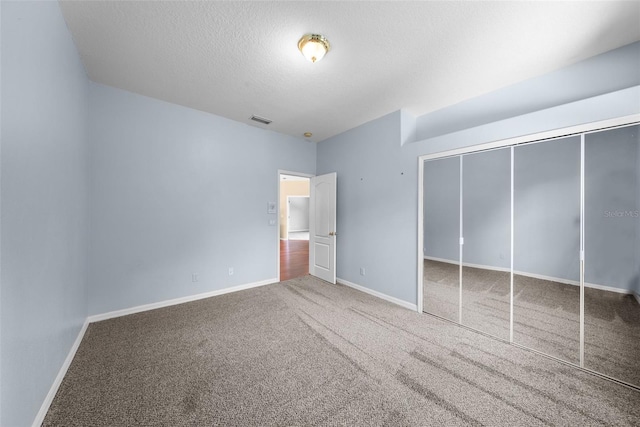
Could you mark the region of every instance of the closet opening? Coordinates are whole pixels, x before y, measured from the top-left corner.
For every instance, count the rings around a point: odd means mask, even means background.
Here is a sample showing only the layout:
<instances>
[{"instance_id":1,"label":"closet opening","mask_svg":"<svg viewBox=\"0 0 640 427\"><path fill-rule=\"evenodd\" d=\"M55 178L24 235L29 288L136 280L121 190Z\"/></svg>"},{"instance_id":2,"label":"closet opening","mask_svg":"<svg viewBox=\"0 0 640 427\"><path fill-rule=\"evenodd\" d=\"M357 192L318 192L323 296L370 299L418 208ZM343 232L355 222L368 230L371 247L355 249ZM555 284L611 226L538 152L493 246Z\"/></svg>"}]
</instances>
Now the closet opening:
<instances>
[{"instance_id":1,"label":"closet opening","mask_svg":"<svg viewBox=\"0 0 640 427\"><path fill-rule=\"evenodd\" d=\"M628 117L423 156L419 158L418 306L420 310L515 345L535 351L640 390L640 257L640 114Z\"/></svg>"}]
</instances>

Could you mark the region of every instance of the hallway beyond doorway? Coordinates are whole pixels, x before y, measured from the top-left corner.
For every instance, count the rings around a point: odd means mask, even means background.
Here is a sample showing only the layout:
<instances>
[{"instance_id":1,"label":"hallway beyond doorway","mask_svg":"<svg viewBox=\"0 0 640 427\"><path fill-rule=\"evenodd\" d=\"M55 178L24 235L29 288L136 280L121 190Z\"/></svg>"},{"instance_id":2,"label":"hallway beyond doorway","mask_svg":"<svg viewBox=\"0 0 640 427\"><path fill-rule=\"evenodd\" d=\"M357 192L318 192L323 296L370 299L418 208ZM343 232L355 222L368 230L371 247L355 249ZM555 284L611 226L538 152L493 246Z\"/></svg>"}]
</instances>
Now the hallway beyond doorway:
<instances>
[{"instance_id":1,"label":"hallway beyond doorway","mask_svg":"<svg viewBox=\"0 0 640 427\"><path fill-rule=\"evenodd\" d=\"M300 232L289 232L288 235L288 240L309 240L309 231L304 231Z\"/></svg>"}]
</instances>

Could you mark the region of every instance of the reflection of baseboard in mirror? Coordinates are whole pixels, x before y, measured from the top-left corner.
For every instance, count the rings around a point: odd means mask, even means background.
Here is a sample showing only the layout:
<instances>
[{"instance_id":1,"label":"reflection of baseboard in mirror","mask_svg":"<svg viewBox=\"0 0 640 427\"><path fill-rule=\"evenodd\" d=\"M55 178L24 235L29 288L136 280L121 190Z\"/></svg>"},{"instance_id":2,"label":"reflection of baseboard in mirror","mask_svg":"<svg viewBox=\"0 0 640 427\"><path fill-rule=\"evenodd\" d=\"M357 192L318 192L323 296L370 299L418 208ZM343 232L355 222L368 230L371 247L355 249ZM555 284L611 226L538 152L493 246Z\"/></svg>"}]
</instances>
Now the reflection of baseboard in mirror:
<instances>
[{"instance_id":1,"label":"reflection of baseboard in mirror","mask_svg":"<svg viewBox=\"0 0 640 427\"><path fill-rule=\"evenodd\" d=\"M462 267L468 267L488 270L506 272L510 272L509 268L496 267L470 263L462 263ZM445 259L441 258L433 257L425 255L423 259L428 260L439 262L458 265L460 264L458 261Z\"/></svg>"},{"instance_id":2,"label":"reflection of baseboard in mirror","mask_svg":"<svg viewBox=\"0 0 640 427\"><path fill-rule=\"evenodd\" d=\"M547 276L533 273L518 271L514 271L514 275L523 276L541 280L576 286L580 287L580 282L572 280ZM633 295L638 301L640 304L640 294L631 290L623 289L615 287L604 285L589 283L584 283L585 288L591 288L616 293ZM510 272L510 268L497 267L463 262L461 266L493 271L506 272ZM440 262L451 264L460 265L457 261L427 256L423 256L425 260Z\"/></svg>"}]
</instances>

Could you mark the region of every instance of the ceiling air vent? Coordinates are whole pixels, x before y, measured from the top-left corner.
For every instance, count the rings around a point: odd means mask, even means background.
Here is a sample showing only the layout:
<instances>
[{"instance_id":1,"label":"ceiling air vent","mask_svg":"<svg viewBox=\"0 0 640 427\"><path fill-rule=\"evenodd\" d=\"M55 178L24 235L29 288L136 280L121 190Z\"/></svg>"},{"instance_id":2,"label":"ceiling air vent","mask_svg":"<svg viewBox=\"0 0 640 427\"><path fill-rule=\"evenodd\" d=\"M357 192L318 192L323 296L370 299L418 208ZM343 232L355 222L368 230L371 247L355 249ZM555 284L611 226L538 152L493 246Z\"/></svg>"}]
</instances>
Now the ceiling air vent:
<instances>
[{"instance_id":1,"label":"ceiling air vent","mask_svg":"<svg viewBox=\"0 0 640 427\"><path fill-rule=\"evenodd\" d=\"M258 116L254 115L249 118L253 121L254 121L267 125L268 125L272 122L271 120Z\"/></svg>"}]
</instances>

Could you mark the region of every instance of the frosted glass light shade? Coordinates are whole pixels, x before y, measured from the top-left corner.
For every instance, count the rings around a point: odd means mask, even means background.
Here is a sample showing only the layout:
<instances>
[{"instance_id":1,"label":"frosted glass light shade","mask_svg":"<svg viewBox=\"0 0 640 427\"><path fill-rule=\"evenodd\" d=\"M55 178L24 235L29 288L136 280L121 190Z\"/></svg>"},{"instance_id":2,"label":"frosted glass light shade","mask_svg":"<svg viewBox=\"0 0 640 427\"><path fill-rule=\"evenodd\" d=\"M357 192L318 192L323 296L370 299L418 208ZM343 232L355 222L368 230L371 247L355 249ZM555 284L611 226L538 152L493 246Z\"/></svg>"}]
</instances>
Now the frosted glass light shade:
<instances>
[{"instance_id":1,"label":"frosted glass light shade","mask_svg":"<svg viewBox=\"0 0 640 427\"><path fill-rule=\"evenodd\" d=\"M314 63L322 59L330 49L330 45L328 41L324 36L315 34L306 34L299 40L298 47L305 58Z\"/></svg>"}]
</instances>

